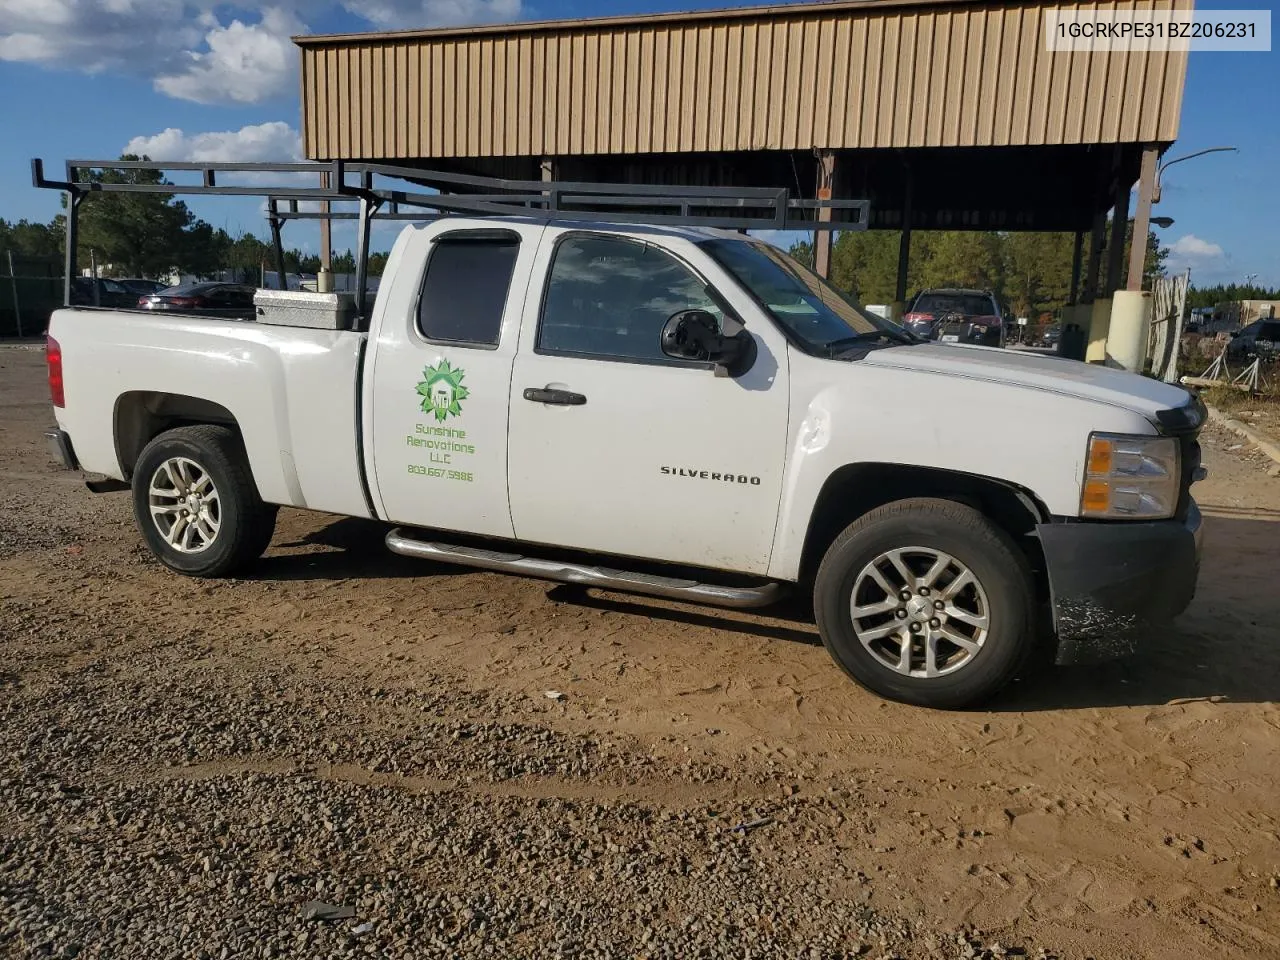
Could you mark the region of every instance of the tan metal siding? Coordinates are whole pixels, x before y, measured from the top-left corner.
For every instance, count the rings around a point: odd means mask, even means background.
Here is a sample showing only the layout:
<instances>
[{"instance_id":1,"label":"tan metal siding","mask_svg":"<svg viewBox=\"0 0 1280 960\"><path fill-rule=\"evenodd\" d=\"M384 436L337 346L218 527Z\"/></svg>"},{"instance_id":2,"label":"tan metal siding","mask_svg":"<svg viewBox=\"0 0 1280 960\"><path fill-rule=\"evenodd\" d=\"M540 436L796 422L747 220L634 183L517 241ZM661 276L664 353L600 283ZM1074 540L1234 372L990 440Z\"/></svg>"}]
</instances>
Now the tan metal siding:
<instances>
[{"instance_id":1,"label":"tan metal siding","mask_svg":"<svg viewBox=\"0 0 1280 960\"><path fill-rule=\"evenodd\" d=\"M1043 50L1043 6L938 5L777 9L756 14L618 23L582 21L534 31L517 25L506 32L301 41L301 95L305 152L312 158L482 157L828 148L871 148L1171 141L1176 138L1187 56L1164 52L1050 54ZM1188 6L1186 0L1138 0L1143 10ZM1110 8L1116 4L1100 0L1081 8Z\"/></svg>"}]
</instances>

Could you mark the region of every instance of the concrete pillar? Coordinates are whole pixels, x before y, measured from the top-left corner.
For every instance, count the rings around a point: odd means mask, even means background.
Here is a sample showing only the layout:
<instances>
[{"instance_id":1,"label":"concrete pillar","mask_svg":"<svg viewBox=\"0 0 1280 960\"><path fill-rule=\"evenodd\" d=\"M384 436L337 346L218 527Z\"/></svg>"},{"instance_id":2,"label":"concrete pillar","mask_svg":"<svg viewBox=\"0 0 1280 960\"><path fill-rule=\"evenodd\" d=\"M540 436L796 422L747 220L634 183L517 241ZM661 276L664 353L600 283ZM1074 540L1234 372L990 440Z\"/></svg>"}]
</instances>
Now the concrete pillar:
<instances>
[{"instance_id":1,"label":"concrete pillar","mask_svg":"<svg viewBox=\"0 0 1280 960\"><path fill-rule=\"evenodd\" d=\"M1135 213L1126 289L1130 291L1142 291L1149 229L1149 224L1158 155L1158 149L1154 146L1147 146L1143 149L1139 182L1138 204Z\"/></svg>"},{"instance_id":2,"label":"concrete pillar","mask_svg":"<svg viewBox=\"0 0 1280 960\"><path fill-rule=\"evenodd\" d=\"M1085 360L1091 363L1104 363L1106 359L1106 347L1110 324L1112 305L1112 299L1108 297L1101 297L1094 300L1090 309L1088 342Z\"/></svg>"},{"instance_id":3,"label":"concrete pillar","mask_svg":"<svg viewBox=\"0 0 1280 960\"><path fill-rule=\"evenodd\" d=\"M828 201L832 199L836 160L834 152L829 150L819 150L817 154L817 181L815 189L815 198L820 201ZM823 278L829 278L833 230L827 229L819 229L814 232L814 256L815 272ZM825 223L830 223L832 219L832 212L830 208L818 208L816 220Z\"/></svg>"},{"instance_id":4,"label":"concrete pillar","mask_svg":"<svg viewBox=\"0 0 1280 960\"><path fill-rule=\"evenodd\" d=\"M1117 366L1133 373L1142 373L1146 365L1149 337L1152 304L1151 293L1147 291L1124 290L1115 292L1106 341L1106 361L1109 366Z\"/></svg>"}]
</instances>

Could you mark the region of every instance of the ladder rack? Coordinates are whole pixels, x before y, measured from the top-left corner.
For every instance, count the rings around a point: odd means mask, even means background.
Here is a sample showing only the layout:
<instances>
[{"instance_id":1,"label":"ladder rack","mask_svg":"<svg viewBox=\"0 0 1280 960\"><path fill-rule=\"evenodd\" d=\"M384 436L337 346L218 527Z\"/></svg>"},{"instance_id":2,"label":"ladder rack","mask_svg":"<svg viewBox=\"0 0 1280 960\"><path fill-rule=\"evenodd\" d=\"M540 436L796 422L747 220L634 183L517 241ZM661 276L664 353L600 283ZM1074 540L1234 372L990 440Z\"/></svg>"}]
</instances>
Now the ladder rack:
<instances>
[{"instance_id":1,"label":"ladder rack","mask_svg":"<svg viewBox=\"0 0 1280 960\"><path fill-rule=\"evenodd\" d=\"M47 179L41 159L31 160L32 180L36 188L61 190L67 194L65 300L70 303L78 237L79 204L93 193L129 193L197 196L254 196L266 198L280 287L286 283L281 228L287 220L357 220L356 312L364 316L371 220L419 220L445 216L516 216L590 222L707 227L735 230L866 230L870 203L865 200L819 200L793 197L787 188L685 186L506 179L385 164L345 162L163 162L144 160L67 160L64 180ZM199 175L199 183L103 183L100 172L130 170ZM256 180L276 182L219 184L221 174L249 174ZM326 203L330 209L307 210L299 203Z\"/></svg>"}]
</instances>

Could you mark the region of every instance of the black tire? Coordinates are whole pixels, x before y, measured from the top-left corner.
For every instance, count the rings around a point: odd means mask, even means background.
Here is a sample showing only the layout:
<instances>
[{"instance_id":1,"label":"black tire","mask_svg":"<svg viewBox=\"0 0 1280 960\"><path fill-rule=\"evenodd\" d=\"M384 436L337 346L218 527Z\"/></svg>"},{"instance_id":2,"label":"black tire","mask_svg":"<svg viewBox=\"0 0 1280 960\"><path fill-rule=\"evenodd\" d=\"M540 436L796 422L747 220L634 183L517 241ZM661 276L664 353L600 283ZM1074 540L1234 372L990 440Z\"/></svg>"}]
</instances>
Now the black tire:
<instances>
[{"instance_id":1,"label":"black tire","mask_svg":"<svg viewBox=\"0 0 1280 960\"><path fill-rule=\"evenodd\" d=\"M156 437L144 448L135 466L132 483L135 522L152 552L166 567L184 575L196 577L223 577L244 569L263 554L274 532L277 508L261 501L240 438L233 430L223 426L199 425L172 429ZM207 546L197 552L183 552L170 544L152 516L150 491L152 478L162 465L175 457L190 460L208 475L218 496L218 528Z\"/></svg>"},{"instance_id":2,"label":"black tire","mask_svg":"<svg viewBox=\"0 0 1280 960\"><path fill-rule=\"evenodd\" d=\"M973 707L996 692L1013 678L1035 647L1036 627L1033 580L1027 561L1009 536L975 509L953 501L921 498L898 501L873 510L847 527L828 549L817 574L814 593L815 615L825 647L838 664L857 682L888 699L940 709ZM889 551L908 547L932 548L947 554L968 568L985 592L988 612L987 636L970 660L953 673L933 677L911 676L891 669L861 643L855 631L851 603L858 578L872 561Z\"/></svg>"}]
</instances>

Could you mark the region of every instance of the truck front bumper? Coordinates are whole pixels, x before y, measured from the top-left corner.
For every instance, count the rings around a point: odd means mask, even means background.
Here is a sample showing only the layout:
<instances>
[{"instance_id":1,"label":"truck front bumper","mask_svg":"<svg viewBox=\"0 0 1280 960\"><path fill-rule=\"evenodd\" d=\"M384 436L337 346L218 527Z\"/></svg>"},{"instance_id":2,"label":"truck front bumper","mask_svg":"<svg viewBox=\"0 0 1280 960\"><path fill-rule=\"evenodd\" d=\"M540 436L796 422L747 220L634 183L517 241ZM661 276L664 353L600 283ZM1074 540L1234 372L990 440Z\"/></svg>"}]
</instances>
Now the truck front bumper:
<instances>
[{"instance_id":1,"label":"truck front bumper","mask_svg":"<svg viewBox=\"0 0 1280 960\"><path fill-rule=\"evenodd\" d=\"M62 464L65 469L76 471L79 467L69 435L64 431L59 429L54 431L46 432L45 436L48 448L54 460Z\"/></svg>"},{"instance_id":2,"label":"truck front bumper","mask_svg":"<svg viewBox=\"0 0 1280 960\"><path fill-rule=\"evenodd\" d=\"M1202 539L1202 516L1192 500L1185 520L1052 523L1038 525L1049 581L1054 625L1058 643L1056 658L1058 664L1094 663L1132 654L1142 639L1185 610L1194 595L1199 568Z\"/></svg>"}]
</instances>

